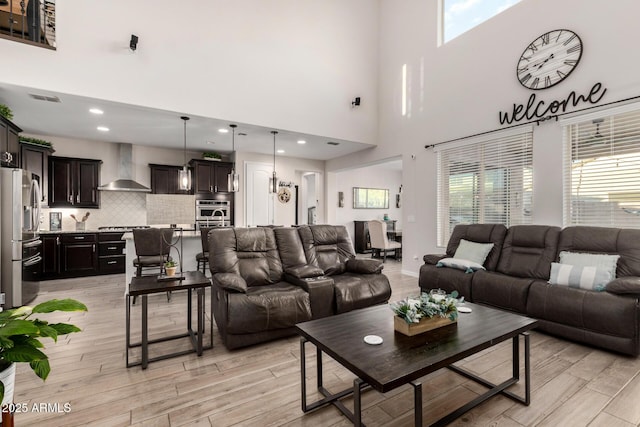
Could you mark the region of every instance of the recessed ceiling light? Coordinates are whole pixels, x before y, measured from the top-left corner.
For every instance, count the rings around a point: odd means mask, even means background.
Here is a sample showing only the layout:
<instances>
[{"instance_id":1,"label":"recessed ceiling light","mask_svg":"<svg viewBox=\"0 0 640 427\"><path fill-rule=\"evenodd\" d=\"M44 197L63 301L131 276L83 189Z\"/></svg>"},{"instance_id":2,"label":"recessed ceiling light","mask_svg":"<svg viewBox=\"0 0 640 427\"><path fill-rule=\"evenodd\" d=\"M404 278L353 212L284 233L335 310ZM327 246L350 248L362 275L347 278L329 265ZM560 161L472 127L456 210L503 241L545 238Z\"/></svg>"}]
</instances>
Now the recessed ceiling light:
<instances>
[{"instance_id":1,"label":"recessed ceiling light","mask_svg":"<svg viewBox=\"0 0 640 427\"><path fill-rule=\"evenodd\" d=\"M97 129L98 130L102 132L108 132L110 129L108 127L102 126L98 126Z\"/></svg>"},{"instance_id":2,"label":"recessed ceiling light","mask_svg":"<svg viewBox=\"0 0 640 427\"><path fill-rule=\"evenodd\" d=\"M222 128L218 129L218 132L221 133L228 133L229 131L229 130L225 128Z\"/></svg>"},{"instance_id":3,"label":"recessed ceiling light","mask_svg":"<svg viewBox=\"0 0 640 427\"><path fill-rule=\"evenodd\" d=\"M210 145L214 145L216 143L213 141L207 141L206 143Z\"/></svg>"},{"instance_id":4,"label":"recessed ceiling light","mask_svg":"<svg viewBox=\"0 0 640 427\"><path fill-rule=\"evenodd\" d=\"M100 115L104 114L104 111L100 109L96 108L92 108L88 111L93 114Z\"/></svg>"},{"instance_id":5,"label":"recessed ceiling light","mask_svg":"<svg viewBox=\"0 0 640 427\"><path fill-rule=\"evenodd\" d=\"M298 140L297 143L300 144L306 144L306 141L304 140Z\"/></svg>"},{"instance_id":6,"label":"recessed ceiling light","mask_svg":"<svg viewBox=\"0 0 640 427\"><path fill-rule=\"evenodd\" d=\"M278 148L277 153L281 154L285 153L285 150L281 149L279 149Z\"/></svg>"}]
</instances>

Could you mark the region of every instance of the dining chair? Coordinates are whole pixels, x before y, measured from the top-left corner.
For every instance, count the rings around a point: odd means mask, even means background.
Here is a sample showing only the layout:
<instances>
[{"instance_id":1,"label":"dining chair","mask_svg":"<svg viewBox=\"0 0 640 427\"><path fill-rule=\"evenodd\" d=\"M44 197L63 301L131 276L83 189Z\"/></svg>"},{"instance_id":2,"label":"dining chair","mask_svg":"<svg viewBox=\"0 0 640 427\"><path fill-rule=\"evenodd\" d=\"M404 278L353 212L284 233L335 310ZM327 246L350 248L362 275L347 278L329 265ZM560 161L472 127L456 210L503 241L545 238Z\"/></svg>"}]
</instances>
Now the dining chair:
<instances>
[{"instance_id":1,"label":"dining chair","mask_svg":"<svg viewBox=\"0 0 640 427\"><path fill-rule=\"evenodd\" d=\"M133 264L136 269L136 277L143 277L143 270L147 271L152 270L154 274L162 274L166 262L174 260L170 257L170 252L173 236L173 228L146 228L144 229L132 229L136 256L133 261ZM167 291L167 298L170 302L171 294ZM133 302L135 305L135 296Z\"/></svg>"},{"instance_id":2,"label":"dining chair","mask_svg":"<svg viewBox=\"0 0 640 427\"><path fill-rule=\"evenodd\" d=\"M394 241L389 241L387 233L387 226L386 222L379 220L371 220L367 222L373 258L376 253L379 258L381 251L383 255L383 262L386 262L386 255L388 251L394 251L394 256L397 260L401 258L401 250L402 246L400 242Z\"/></svg>"}]
</instances>

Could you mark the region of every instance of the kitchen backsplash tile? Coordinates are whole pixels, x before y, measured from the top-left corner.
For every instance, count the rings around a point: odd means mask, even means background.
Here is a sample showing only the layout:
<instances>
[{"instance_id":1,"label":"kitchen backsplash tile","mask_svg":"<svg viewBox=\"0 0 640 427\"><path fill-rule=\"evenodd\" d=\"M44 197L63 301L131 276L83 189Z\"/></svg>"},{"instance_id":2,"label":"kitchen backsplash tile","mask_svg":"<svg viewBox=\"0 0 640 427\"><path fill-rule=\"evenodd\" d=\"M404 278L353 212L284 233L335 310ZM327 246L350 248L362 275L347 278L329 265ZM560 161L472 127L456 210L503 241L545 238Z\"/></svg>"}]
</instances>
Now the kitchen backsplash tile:
<instances>
[{"instance_id":1,"label":"kitchen backsplash tile","mask_svg":"<svg viewBox=\"0 0 640 427\"><path fill-rule=\"evenodd\" d=\"M62 212L62 231L75 230L75 220L69 216L73 214L80 220L88 211L90 214L86 221L85 228L88 230L93 230L103 226L125 226L146 225L146 193L130 192L114 192L102 191L101 196L100 209L72 208L48 208L43 210L43 215L41 225L41 230L49 230L49 212Z\"/></svg>"}]
</instances>

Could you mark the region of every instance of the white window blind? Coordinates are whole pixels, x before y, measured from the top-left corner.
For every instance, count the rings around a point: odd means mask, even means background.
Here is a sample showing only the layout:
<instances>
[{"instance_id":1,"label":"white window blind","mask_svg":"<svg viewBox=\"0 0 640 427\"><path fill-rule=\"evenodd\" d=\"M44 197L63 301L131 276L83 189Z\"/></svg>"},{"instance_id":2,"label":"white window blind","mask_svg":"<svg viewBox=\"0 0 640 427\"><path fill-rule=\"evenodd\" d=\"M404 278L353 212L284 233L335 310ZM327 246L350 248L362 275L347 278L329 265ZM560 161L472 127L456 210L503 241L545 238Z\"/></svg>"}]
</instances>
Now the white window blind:
<instances>
[{"instance_id":1,"label":"white window blind","mask_svg":"<svg viewBox=\"0 0 640 427\"><path fill-rule=\"evenodd\" d=\"M498 136L491 139L461 146L452 146L439 149L437 158L438 218L437 222L438 246L445 246L454 227L458 224L483 223L499 223L509 226L519 224L530 224L533 196L532 141L532 130Z\"/></svg>"},{"instance_id":2,"label":"white window blind","mask_svg":"<svg viewBox=\"0 0 640 427\"><path fill-rule=\"evenodd\" d=\"M637 110L575 123L565 126L564 151L564 161L563 210L565 226L574 225L608 226L627 228L640 228L640 110Z\"/></svg>"}]
</instances>

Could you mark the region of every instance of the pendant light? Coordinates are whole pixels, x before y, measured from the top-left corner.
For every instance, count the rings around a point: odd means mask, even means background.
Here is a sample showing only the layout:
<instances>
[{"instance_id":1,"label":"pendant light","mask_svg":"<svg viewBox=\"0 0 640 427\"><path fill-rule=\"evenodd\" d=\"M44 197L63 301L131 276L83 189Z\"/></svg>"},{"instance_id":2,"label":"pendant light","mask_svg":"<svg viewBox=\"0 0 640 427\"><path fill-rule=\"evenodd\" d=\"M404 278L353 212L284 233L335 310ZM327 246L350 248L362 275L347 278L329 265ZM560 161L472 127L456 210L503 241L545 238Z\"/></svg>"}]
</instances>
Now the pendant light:
<instances>
[{"instance_id":1,"label":"pendant light","mask_svg":"<svg viewBox=\"0 0 640 427\"><path fill-rule=\"evenodd\" d=\"M186 140L187 142L186 132L187 122L190 118L186 116L182 116L181 118L184 122L184 145L183 154L184 158L183 169L179 171L179 175L178 176L179 180L178 185L179 190L186 191L190 191L192 185L191 172L187 165L186 156Z\"/></svg>"},{"instance_id":2,"label":"pendant light","mask_svg":"<svg viewBox=\"0 0 640 427\"><path fill-rule=\"evenodd\" d=\"M270 179L269 188L269 192L272 193L277 193L278 190L277 185L277 179L275 167L276 149L276 135L279 133L276 131L270 131L273 135L273 169L272 176Z\"/></svg>"},{"instance_id":3,"label":"pendant light","mask_svg":"<svg viewBox=\"0 0 640 427\"><path fill-rule=\"evenodd\" d=\"M235 157L236 159L235 146L235 130L237 126L236 124L231 124L228 126L232 128L232 148L233 162L231 171L228 175L228 191L233 192L239 192L239 176L236 172L236 164Z\"/></svg>"}]
</instances>

